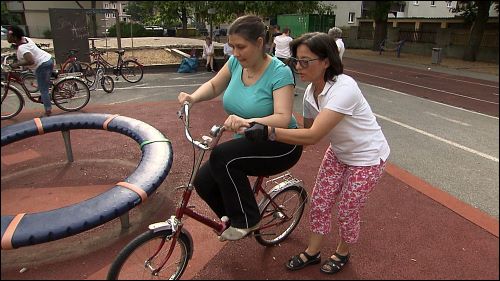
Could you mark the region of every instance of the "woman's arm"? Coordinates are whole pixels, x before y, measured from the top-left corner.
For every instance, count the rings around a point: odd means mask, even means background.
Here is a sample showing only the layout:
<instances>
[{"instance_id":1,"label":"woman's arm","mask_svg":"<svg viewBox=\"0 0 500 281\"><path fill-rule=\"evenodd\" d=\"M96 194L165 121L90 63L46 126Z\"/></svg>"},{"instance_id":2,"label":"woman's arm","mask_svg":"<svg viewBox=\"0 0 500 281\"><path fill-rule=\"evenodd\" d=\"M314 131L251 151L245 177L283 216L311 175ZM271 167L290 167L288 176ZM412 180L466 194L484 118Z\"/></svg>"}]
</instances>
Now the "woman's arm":
<instances>
[{"instance_id":1,"label":"woman's arm","mask_svg":"<svg viewBox=\"0 0 500 281\"><path fill-rule=\"evenodd\" d=\"M178 99L180 103L184 103L186 101L192 104L203 101L209 100L214 98L220 95L226 88L229 83L231 76L227 62L218 73L211 79L198 88L196 91L190 94L183 92L179 93Z\"/></svg>"},{"instance_id":2,"label":"woman's arm","mask_svg":"<svg viewBox=\"0 0 500 281\"><path fill-rule=\"evenodd\" d=\"M282 128L287 128L289 124L292 117L293 104L294 94L294 89L292 85L287 85L274 91L273 92L273 104L274 110L273 114L265 117L245 119L235 115L230 115L226 121L224 125L228 130L234 131L238 133L243 133L246 128L249 127L251 122L256 122L273 127Z\"/></svg>"},{"instance_id":3,"label":"woman's arm","mask_svg":"<svg viewBox=\"0 0 500 281\"><path fill-rule=\"evenodd\" d=\"M10 64L10 65L12 68L16 68L20 66L25 66L32 65L35 63L34 58L31 52L27 52L23 54L23 59L22 59L15 63Z\"/></svg>"},{"instance_id":4,"label":"woman's arm","mask_svg":"<svg viewBox=\"0 0 500 281\"><path fill-rule=\"evenodd\" d=\"M331 130L344 118L344 114L339 113L328 109L323 109L319 114L314 120L310 128L307 128L306 121L312 119L305 119L304 122L305 129L288 129L276 128L275 131L276 137L276 141L292 144L305 145L310 145L318 143L323 137L330 133Z\"/></svg>"}]
</instances>

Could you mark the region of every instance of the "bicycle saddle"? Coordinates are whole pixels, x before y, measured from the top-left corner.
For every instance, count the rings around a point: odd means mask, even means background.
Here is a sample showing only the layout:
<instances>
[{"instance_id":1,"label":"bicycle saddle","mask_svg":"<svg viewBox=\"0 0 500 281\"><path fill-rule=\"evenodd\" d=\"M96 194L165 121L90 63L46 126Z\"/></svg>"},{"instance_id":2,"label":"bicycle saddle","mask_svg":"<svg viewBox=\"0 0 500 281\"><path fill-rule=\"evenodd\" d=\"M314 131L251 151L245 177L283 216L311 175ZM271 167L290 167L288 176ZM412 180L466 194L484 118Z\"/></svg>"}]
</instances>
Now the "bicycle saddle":
<instances>
[{"instance_id":1,"label":"bicycle saddle","mask_svg":"<svg viewBox=\"0 0 500 281\"><path fill-rule=\"evenodd\" d=\"M125 50L123 49L119 49L113 52L120 54L124 54L125 52Z\"/></svg>"}]
</instances>

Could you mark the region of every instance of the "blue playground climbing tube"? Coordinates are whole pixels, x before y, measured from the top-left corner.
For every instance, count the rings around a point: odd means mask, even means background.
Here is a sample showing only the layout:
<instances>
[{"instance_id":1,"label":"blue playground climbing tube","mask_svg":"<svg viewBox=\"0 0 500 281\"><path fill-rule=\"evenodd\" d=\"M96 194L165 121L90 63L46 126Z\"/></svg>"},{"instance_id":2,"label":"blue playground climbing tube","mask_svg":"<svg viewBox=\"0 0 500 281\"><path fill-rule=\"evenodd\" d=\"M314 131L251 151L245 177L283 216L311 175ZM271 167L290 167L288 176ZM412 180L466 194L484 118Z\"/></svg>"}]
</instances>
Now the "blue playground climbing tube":
<instances>
[{"instance_id":1,"label":"blue playground climbing tube","mask_svg":"<svg viewBox=\"0 0 500 281\"><path fill-rule=\"evenodd\" d=\"M1 128L1 147L20 140L46 133L79 129L101 129L122 134L134 139L140 146L142 151L142 157L138 166L132 174L109 190L93 198L68 206L44 212L1 216L1 249L11 249L48 242L74 235L101 225L124 214L141 203L161 185L169 172L173 161L173 153L171 143L157 129L146 123L132 118L117 115L93 113L77 113L38 118Z\"/></svg>"}]
</instances>

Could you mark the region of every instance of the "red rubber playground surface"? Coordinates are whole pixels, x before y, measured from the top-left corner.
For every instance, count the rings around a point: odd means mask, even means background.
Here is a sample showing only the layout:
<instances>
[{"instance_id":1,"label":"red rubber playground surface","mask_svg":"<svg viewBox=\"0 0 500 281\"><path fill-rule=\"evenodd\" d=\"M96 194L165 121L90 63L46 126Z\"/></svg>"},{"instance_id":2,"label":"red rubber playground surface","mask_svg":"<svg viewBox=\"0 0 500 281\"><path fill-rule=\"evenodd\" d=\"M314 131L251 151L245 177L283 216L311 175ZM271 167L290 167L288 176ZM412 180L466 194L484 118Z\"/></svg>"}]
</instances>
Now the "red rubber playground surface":
<instances>
[{"instance_id":1,"label":"red rubber playground surface","mask_svg":"<svg viewBox=\"0 0 500 281\"><path fill-rule=\"evenodd\" d=\"M319 272L319 264L294 272L287 271L283 265L289 257L305 249L308 235L307 216L309 205L299 225L289 238L279 246L266 249L251 238L233 242L220 242L208 228L191 219L184 221L194 240L194 254L182 278L199 280L210 279L244 280L253 279L311 279L315 280L340 279L499 279L498 220L456 199L392 164L389 159L387 170L371 196L362 214L362 230L359 242L351 248L351 262L339 273L332 277ZM173 213L180 192L173 188L186 182L192 163L192 149L185 139L181 122L177 120L178 103L173 101L140 104L132 103L109 106L88 106L82 111L118 114L138 119L158 128L173 143L174 163L166 180L148 200L130 212L130 228L123 231L118 218L92 230L67 238L43 244L6 251L2 250L1 279L104 279L110 264L120 249L134 237L145 230L148 224L166 219ZM1 162L2 182L1 215L44 211L72 204L95 196L127 177L141 159L139 145L126 136L98 130L76 130L71 132L75 162L67 164L63 141L60 133L52 133L30 138L2 147ZM192 112L193 137L206 134L213 124L221 124L225 117L219 101L211 101L194 106ZM305 148L301 160L291 171L296 177L303 179L309 195L327 142ZM334 231L326 243L322 253L324 259L334 252L339 235ZM39 116L39 112L25 111L14 121L1 121L2 127ZM197 211L212 215L202 201L196 196L191 200Z\"/></svg>"}]
</instances>

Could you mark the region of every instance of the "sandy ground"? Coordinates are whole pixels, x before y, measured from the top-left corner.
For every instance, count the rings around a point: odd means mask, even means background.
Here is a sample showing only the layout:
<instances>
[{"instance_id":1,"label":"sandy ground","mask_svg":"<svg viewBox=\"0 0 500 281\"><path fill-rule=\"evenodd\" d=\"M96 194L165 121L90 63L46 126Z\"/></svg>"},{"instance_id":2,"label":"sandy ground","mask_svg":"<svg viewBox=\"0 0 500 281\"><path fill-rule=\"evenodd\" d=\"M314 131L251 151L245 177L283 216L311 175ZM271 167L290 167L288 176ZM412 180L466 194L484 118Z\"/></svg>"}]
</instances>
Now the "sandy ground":
<instances>
[{"instance_id":1,"label":"sandy ground","mask_svg":"<svg viewBox=\"0 0 500 281\"><path fill-rule=\"evenodd\" d=\"M123 38L120 45L127 50L125 57L132 57L136 58L144 65L167 64L178 64L182 60L182 56L170 54L163 48L201 48L204 42L202 38L157 37L156 37L143 37L139 38ZM361 49L346 49L345 57L360 58L379 58L387 61L416 64L429 66L431 63L431 56L425 56L413 54L402 53L400 58L397 58L394 52L386 52L381 55L374 51ZM460 59L448 58L445 57L439 66L453 69L470 71L495 75L499 76L499 64L482 62L467 62ZM117 42L116 38L101 38L95 41L95 46L101 49L112 48L117 48ZM52 39L46 39L32 38L37 43L50 44L49 53L53 47ZM9 52L8 48L10 44L5 40L1 40L2 53ZM111 62L116 61L116 54L110 51L107 55ZM223 43L214 42L216 48L222 48Z\"/></svg>"}]
</instances>

